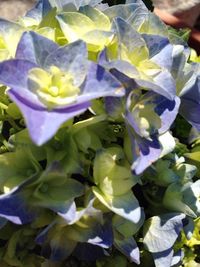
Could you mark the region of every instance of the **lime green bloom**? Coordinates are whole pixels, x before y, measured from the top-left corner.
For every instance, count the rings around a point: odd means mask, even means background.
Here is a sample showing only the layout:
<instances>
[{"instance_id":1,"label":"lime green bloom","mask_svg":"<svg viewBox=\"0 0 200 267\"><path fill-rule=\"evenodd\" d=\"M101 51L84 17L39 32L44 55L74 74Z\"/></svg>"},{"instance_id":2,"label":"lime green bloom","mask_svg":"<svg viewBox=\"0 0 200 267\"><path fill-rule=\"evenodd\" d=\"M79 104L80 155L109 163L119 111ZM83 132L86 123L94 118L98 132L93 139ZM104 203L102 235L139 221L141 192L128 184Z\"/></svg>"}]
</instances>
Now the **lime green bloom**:
<instances>
[{"instance_id":1,"label":"lime green bloom","mask_svg":"<svg viewBox=\"0 0 200 267\"><path fill-rule=\"evenodd\" d=\"M57 40L56 39L56 35L58 35L58 24L55 17L56 15L56 8L52 9L43 17L28 16L20 17L17 22L24 30L25 31L32 31L36 32L41 35L53 41Z\"/></svg>"},{"instance_id":2,"label":"lime green bloom","mask_svg":"<svg viewBox=\"0 0 200 267\"><path fill-rule=\"evenodd\" d=\"M200 245L200 219L199 217L196 221L195 219L195 227L192 237L188 240L186 239L184 240L186 245L187 245L187 246L192 248L193 246Z\"/></svg>"},{"instance_id":3,"label":"lime green bloom","mask_svg":"<svg viewBox=\"0 0 200 267\"><path fill-rule=\"evenodd\" d=\"M10 58L14 58L15 56L16 51L18 43L23 32L23 28L19 25L16 23L1 19L0 20L0 61L2 61L6 60Z\"/></svg>"},{"instance_id":4,"label":"lime green bloom","mask_svg":"<svg viewBox=\"0 0 200 267\"><path fill-rule=\"evenodd\" d=\"M64 12L57 15L57 19L64 34L68 42L70 43L80 39L86 42L88 47L88 50L92 52L99 52L111 42L114 36L114 34L111 28L111 23L108 17L102 12L95 8L88 6L86 6L82 8L81 7L79 12Z\"/></svg>"},{"instance_id":5,"label":"lime green bloom","mask_svg":"<svg viewBox=\"0 0 200 267\"><path fill-rule=\"evenodd\" d=\"M190 60L190 61L200 63L200 55L199 57L194 49L191 49Z\"/></svg>"},{"instance_id":6,"label":"lime green bloom","mask_svg":"<svg viewBox=\"0 0 200 267\"><path fill-rule=\"evenodd\" d=\"M130 166L126 160L123 151L120 147L111 147L109 148L98 152L95 158L94 163L94 180L97 186L93 187L93 192L102 204L113 212L134 223L138 223L141 217L141 210L138 202L131 190L132 186L133 186L138 182L138 178L131 173ZM118 164L119 161L122 164Z\"/></svg>"},{"instance_id":7,"label":"lime green bloom","mask_svg":"<svg viewBox=\"0 0 200 267\"><path fill-rule=\"evenodd\" d=\"M5 41L4 41L2 36L0 36L0 61L1 61L5 60L9 58L9 51L8 51L6 46Z\"/></svg>"},{"instance_id":8,"label":"lime green bloom","mask_svg":"<svg viewBox=\"0 0 200 267\"><path fill-rule=\"evenodd\" d=\"M55 28L47 27L46 25L42 26L37 25L33 25L30 23L22 23L21 21L17 22L17 23L2 19L0 19L0 62L11 58L15 58L15 56L18 44L20 39L22 35L25 31L33 30L39 34L44 36L54 41L55 39Z\"/></svg>"}]
</instances>

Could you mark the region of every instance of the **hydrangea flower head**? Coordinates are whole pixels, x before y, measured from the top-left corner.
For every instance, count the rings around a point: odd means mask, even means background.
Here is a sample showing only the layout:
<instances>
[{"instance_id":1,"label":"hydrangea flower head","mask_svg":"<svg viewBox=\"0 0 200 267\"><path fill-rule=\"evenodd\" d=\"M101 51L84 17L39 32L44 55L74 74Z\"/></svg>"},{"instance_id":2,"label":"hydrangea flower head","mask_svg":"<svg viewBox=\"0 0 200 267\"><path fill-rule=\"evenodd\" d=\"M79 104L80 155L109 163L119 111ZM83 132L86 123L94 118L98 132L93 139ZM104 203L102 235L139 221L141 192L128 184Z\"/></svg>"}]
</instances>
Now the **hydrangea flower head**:
<instances>
[{"instance_id":1,"label":"hydrangea flower head","mask_svg":"<svg viewBox=\"0 0 200 267\"><path fill-rule=\"evenodd\" d=\"M16 54L16 59L2 62L0 65L0 81L12 89L7 92L10 97L19 107L24 116L31 138L37 145L41 145L49 140L56 132L62 123L86 111L90 104L90 100L100 97L112 95L113 96L120 96L124 95L121 83L102 67L95 63L88 61L86 44L79 40L71 44L60 47L55 43L44 37L33 32L24 33L19 43Z\"/></svg>"}]
</instances>

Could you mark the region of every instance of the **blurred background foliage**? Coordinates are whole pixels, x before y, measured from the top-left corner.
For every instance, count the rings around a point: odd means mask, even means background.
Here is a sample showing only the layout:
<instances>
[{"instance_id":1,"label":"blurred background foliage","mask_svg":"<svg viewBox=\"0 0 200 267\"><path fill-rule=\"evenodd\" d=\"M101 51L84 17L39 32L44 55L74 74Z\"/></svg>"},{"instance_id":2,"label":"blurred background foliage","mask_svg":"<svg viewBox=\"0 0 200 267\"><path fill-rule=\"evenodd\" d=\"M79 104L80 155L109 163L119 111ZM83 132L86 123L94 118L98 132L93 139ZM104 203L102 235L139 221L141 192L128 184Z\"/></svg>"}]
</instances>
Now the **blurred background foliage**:
<instances>
[{"instance_id":1,"label":"blurred background foliage","mask_svg":"<svg viewBox=\"0 0 200 267\"><path fill-rule=\"evenodd\" d=\"M107 3L110 5L124 4L125 2L125 0L105 0L102 2ZM153 4L151 0L143 0L143 1L148 8L149 10L153 11Z\"/></svg>"}]
</instances>

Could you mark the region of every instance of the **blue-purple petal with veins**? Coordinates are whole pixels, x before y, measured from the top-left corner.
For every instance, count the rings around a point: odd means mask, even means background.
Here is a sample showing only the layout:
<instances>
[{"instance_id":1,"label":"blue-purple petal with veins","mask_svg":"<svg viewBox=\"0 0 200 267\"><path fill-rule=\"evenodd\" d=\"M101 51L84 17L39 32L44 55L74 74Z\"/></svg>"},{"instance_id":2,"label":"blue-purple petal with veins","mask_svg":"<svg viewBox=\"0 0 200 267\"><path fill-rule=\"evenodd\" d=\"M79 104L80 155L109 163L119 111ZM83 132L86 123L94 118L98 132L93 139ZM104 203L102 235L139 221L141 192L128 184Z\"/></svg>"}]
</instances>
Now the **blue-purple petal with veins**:
<instances>
[{"instance_id":1,"label":"blue-purple petal with veins","mask_svg":"<svg viewBox=\"0 0 200 267\"><path fill-rule=\"evenodd\" d=\"M197 77L197 78L195 83L190 90L187 90L187 92L181 96L180 114L194 127L198 130L200 131L200 115L199 117L200 111L200 77Z\"/></svg>"},{"instance_id":2,"label":"blue-purple petal with veins","mask_svg":"<svg viewBox=\"0 0 200 267\"><path fill-rule=\"evenodd\" d=\"M25 32L22 37L18 45L16 53L16 58L19 59L27 60L32 62L43 67L45 61L47 57L48 56L59 48L59 46L55 43L47 38L45 38L41 35L34 33L36 32L29 31L31 32Z\"/></svg>"},{"instance_id":3,"label":"blue-purple petal with veins","mask_svg":"<svg viewBox=\"0 0 200 267\"><path fill-rule=\"evenodd\" d=\"M172 56L173 48L172 44L170 44L169 40L167 37L159 36L161 35L156 35L142 34L142 36L145 41L149 51L149 58L154 62L160 66L169 70L171 70L172 64Z\"/></svg>"}]
</instances>

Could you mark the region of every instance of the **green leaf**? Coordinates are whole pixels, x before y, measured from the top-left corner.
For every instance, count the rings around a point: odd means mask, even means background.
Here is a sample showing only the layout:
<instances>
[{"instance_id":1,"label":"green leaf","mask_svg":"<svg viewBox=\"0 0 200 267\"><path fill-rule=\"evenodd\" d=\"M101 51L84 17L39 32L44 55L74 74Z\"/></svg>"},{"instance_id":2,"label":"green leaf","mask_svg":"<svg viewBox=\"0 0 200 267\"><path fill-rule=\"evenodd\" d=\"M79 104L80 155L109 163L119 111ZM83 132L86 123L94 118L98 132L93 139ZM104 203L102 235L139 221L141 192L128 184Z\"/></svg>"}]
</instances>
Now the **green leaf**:
<instances>
[{"instance_id":1,"label":"green leaf","mask_svg":"<svg viewBox=\"0 0 200 267\"><path fill-rule=\"evenodd\" d=\"M102 147L101 142L98 136L92 131L88 128L84 128L80 130L74 134L74 138L76 142L78 147L82 152L87 153L89 148L90 148L96 151Z\"/></svg>"},{"instance_id":2,"label":"green leaf","mask_svg":"<svg viewBox=\"0 0 200 267\"><path fill-rule=\"evenodd\" d=\"M49 166L53 163L51 162L59 161L61 167L66 174L76 173L80 173L80 168L81 170L80 163L80 158L77 146L74 139L72 135L66 128L62 128L50 142L45 147L47 155L47 165Z\"/></svg>"},{"instance_id":3,"label":"green leaf","mask_svg":"<svg viewBox=\"0 0 200 267\"><path fill-rule=\"evenodd\" d=\"M0 155L0 187L3 192L6 191L6 192L18 185L26 179L28 178L35 173L36 173L41 170L40 166L31 158L29 153L28 152L27 154L25 150L18 150L15 152L11 152L5 153L2 155Z\"/></svg>"},{"instance_id":4,"label":"green leaf","mask_svg":"<svg viewBox=\"0 0 200 267\"><path fill-rule=\"evenodd\" d=\"M34 144L30 138L29 134L27 130L28 129L25 129L21 131L11 136L10 135L9 142L10 146L14 148L15 149L25 151L25 155L26 153L26 151L30 151L30 152L33 156L33 157L39 161L44 160L46 157L46 153L44 147L44 146L39 147ZM30 158L30 153L29 156Z\"/></svg>"},{"instance_id":5,"label":"green leaf","mask_svg":"<svg viewBox=\"0 0 200 267\"><path fill-rule=\"evenodd\" d=\"M170 26L168 26L168 31L170 36L175 36L182 39L184 42L188 42L190 36L191 30L188 28L182 28L176 29Z\"/></svg>"},{"instance_id":6,"label":"green leaf","mask_svg":"<svg viewBox=\"0 0 200 267\"><path fill-rule=\"evenodd\" d=\"M39 29L41 29L47 27L52 28L54 29L59 28L59 24L57 20L56 21L56 16L57 12L56 8L52 8L46 15L42 20L39 25L38 28Z\"/></svg>"},{"instance_id":7,"label":"green leaf","mask_svg":"<svg viewBox=\"0 0 200 267\"><path fill-rule=\"evenodd\" d=\"M95 24L96 28L100 30L109 31L111 27L111 24L109 19L104 13L99 10L88 5L87 6L81 7L80 10L81 13L84 14L92 20Z\"/></svg>"},{"instance_id":8,"label":"green leaf","mask_svg":"<svg viewBox=\"0 0 200 267\"><path fill-rule=\"evenodd\" d=\"M126 258L120 255L114 255L113 257L111 256L105 259L99 260L97 261L96 266L99 267L111 267L115 266L120 267L127 267L127 262Z\"/></svg>"},{"instance_id":9,"label":"green leaf","mask_svg":"<svg viewBox=\"0 0 200 267\"><path fill-rule=\"evenodd\" d=\"M144 213L143 212L139 222L137 224L133 223L132 222L127 220L120 216L116 215L113 216L113 220L112 223L114 228L122 235L126 238L135 235L143 224L145 219Z\"/></svg>"},{"instance_id":10,"label":"green leaf","mask_svg":"<svg viewBox=\"0 0 200 267\"><path fill-rule=\"evenodd\" d=\"M113 196L107 195L105 194L96 187L92 188L94 194L99 200L101 202L109 209L120 216L134 223L138 223L141 217L141 209L138 201L135 197L131 191L130 191L123 195L117 196Z\"/></svg>"},{"instance_id":11,"label":"green leaf","mask_svg":"<svg viewBox=\"0 0 200 267\"><path fill-rule=\"evenodd\" d=\"M165 192L163 200L163 203L165 207L173 211L182 212L191 217L196 218L197 216L190 206L185 203L184 198L184 191L188 189L186 188L189 188L191 183L188 183L184 185L177 183L172 183L172 184L168 186L167 190ZM188 191L188 194L192 194Z\"/></svg>"},{"instance_id":12,"label":"green leaf","mask_svg":"<svg viewBox=\"0 0 200 267\"><path fill-rule=\"evenodd\" d=\"M140 25L139 32L141 33L157 35L162 35L160 36L168 37L168 31L167 27L163 21L162 23L162 21L159 17L154 14L150 12L149 12L145 19L145 20L141 26Z\"/></svg>"},{"instance_id":13,"label":"green leaf","mask_svg":"<svg viewBox=\"0 0 200 267\"><path fill-rule=\"evenodd\" d=\"M20 111L16 105L15 103L10 103L6 111L9 115L15 119L19 119L23 116L22 115Z\"/></svg>"},{"instance_id":14,"label":"green leaf","mask_svg":"<svg viewBox=\"0 0 200 267\"><path fill-rule=\"evenodd\" d=\"M57 207L61 209L69 206L72 203L73 199L82 195L84 191L84 186L76 180L68 178L64 175L58 171L46 171L34 182L29 186L29 190L32 190L32 197L31 204L44 207L51 208Z\"/></svg>"},{"instance_id":15,"label":"green leaf","mask_svg":"<svg viewBox=\"0 0 200 267\"><path fill-rule=\"evenodd\" d=\"M115 196L122 195L128 192L137 181L137 179L132 175L129 164L128 165L125 161L123 166L121 166L116 164L116 161L124 157L122 149L117 147L113 147L106 150L99 151L96 156L94 162L94 180L99 188L100 188L100 190L106 194Z\"/></svg>"}]
</instances>

